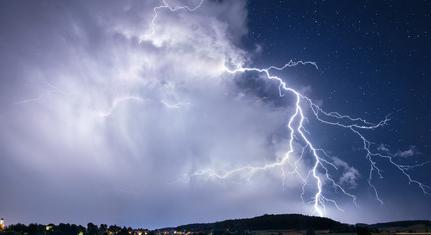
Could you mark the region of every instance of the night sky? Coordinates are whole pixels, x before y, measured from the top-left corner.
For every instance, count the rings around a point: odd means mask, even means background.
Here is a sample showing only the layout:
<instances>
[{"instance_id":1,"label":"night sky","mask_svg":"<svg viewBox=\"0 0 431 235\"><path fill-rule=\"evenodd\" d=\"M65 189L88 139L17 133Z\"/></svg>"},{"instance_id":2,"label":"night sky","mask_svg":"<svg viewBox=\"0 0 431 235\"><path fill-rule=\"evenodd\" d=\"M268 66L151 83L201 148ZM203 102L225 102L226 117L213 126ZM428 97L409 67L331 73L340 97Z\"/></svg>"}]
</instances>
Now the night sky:
<instances>
[{"instance_id":1,"label":"night sky","mask_svg":"<svg viewBox=\"0 0 431 235\"><path fill-rule=\"evenodd\" d=\"M429 108L431 81L428 67L431 61L430 31L431 27L431 1L326 1L272 1L270 4L262 1L249 1L248 6L249 33L244 41L250 50L257 45L263 48L261 54L254 59L256 65L278 64L289 59L316 61L319 67L317 72L309 71L305 74L294 73L289 80L301 85L308 85L312 88L311 98L323 100L323 107L329 111L339 111L371 120L375 120L390 114L392 119L389 126L385 127L383 131L372 135L399 152L410 148L415 149L417 160L429 162L431 150L430 142L431 138L431 112ZM424 206L424 218L430 218L430 213L425 211L431 209L430 197L414 193L408 185L401 186L398 180L386 183L385 191L390 198L384 207L394 207L406 203L413 207L418 204L417 213L421 214L420 207ZM430 165L414 172L423 179L429 179ZM405 213L406 218L415 218L414 214ZM401 214L407 210L394 210L394 213ZM410 201L403 201L407 197Z\"/></svg>"},{"instance_id":2,"label":"night sky","mask_svg":"<svg viewBox=\"0 0 431 235\"><path fill-rule=\"evenodd\" d=\"M421 146L422 152L428 156L431 150L429 143L431 131L428 121L431 115L428 107L430 82L427 67L431 61L430 32L431 3L427 1L366 1L350 2L328 1L278 1L268 4L258 1L252 1L248 3L249 17L249 34L246 41L251 45L256 44L263 46L262 56L255 59L256 63L265 65L291 59L311 60L318 63L320 72L309 77L299 77L300 81L313 87L317 98L323 99L328 110L341 109L345 112L371 119L393 114L394 123L389 128L388 137L396 144L403 146L411 144Z\"/></svg>"},{"instance_id":3,"label":"night sky","mask_svg":"<svg viewBox=\"0 0 431 235\"><path fill-rule=\"evenodd\" d=\"M0 215L9 223L103 223L152 228L261 215L267 213L297 213L316 215L325 206L325 216L347 223L375 223L389 220L431 219L431 174L431 113L430 109L431 1L286 1L236 0L228 1L198 0L58 1L0 1L0 176L2 183L0 194ZM302 103L305 133L325 161L318 166L316 175L323 183L324 204L313 206L317 188L316 180L309 176L315 162L310 146L306 147L298 129L294 130L293 146L289 146L290 131L288 123L295 111L295 95L285 90L280 96L279 83L256 71L229 73L236 68L267 68L272 65L281 67L290 61L306 62L280 71L271 70L271 75L276 75L292 89L307 97L326 112L336 112L376 123L389 118L390 122L378 128L359 130L369 142L371 151L382 156L368 159L360 137L350 129L319 122L306 102ZM329 122L364 123L356 120L328 118ZM381 178L375 170L369 173L372 161L380 170ZM289 162L282 161L292 147ZM356 200L341 192L334 184L338 185ZM300 125L298 118L291 125ZM336 201L340 210L330 200Z\"/></svg>"}]
</instances>

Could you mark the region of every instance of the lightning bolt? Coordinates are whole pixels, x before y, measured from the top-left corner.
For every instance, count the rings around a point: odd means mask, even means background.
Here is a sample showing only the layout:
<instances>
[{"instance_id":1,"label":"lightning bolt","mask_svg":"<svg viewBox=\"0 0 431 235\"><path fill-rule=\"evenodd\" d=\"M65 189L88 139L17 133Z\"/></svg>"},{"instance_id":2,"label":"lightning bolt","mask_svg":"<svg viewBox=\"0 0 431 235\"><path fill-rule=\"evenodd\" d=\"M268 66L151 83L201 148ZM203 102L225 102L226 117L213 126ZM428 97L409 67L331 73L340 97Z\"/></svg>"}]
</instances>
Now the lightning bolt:
<instances>
[{"instance_id":1,"label":"lightning bolt","mask_svg":"<svg viewBox=\"0 0 431 235\"><path fill-rule=\"evenodd\" d=\"M402 165L395 162L393 155L385 155L371 150L372 143L360 132L363 130L373 130L382 127L387 124L390 120L388 116L383 120L377 123L373 123L361 118L356 118L336 112L326 112L309 98L291 87L281 78L272 74L271 70L281 70L299 65L311 65L318 69L316 62L302 61L291 61L281 67L271 66L267 68L245 67L237 65L232 69L225 67L226 73L234 74L250 72L255 72L262 73L265 79L273 80L277 82L279 86L279 93L280 97L284 96L287 92L293 94L295 98L295 111L288 119L288 128L290 132L289 139L289 149L280 160L272 163L261 166L247 166L230 170L222 173L217 172L213 170L203 170L193 173L193 176L206 176L225 179L244 172L247 176L248 180L255 174L260 171L264 171L275 168L281 168L283 179L287 174L284 169L285 165L291 165L290 159L296 151L294 147L295 138L300 139L296 141L303 141L304 145L299 158L294 161L293 166L293 171L289 173L298 176L303 183L301 198L304 194L304 189L310 177L314 179L316 190L313 201L314 210L317 215L322 216L325 214L327 203L333 204L338 210L342 211L335 200L327 197L323 191L324 181L328 182L346 196L352 199L353 203L357 206L357 197L350 193L329 174L328 166L338 170L338 167L333 163L329 161L330 157L324 149L317 148L310 139L309 134L304 125L304 120L306 117L304 113L304 108L309 107L312 111L312 115L321 123L349 130L358 137L362 141L365 154L365 159L368 160L370 167L368 181L369 186L374 192L377 200L381 203L383 203L372 180L375 173L383 179L382 171L378 166L375 159L380 158L385 160L407 178L409 183L417 185L423 193L429 194L430 187L412 177L408 172L408 170L428 164L428 162L414 165ZM314 164L304 177L298 170L297 163L303 158L305 149L309 149L314 160Z\"/></svg>"},{"instance_id":2,"label":"lightning bolt","mask_svg":"<svg viewBox=\"0 0 431 235\"><path fill-rule=\"evenodd\" d=\"M351 199L354 205L357 206L357 196L352 194L331 176L328 167L338 171L338 166L331 161L332 157L323 149L315 146L311 139L311 135L304 125L305 115L304 108L309 108L314 118L320 123L348 130L359 138L362 142L362 149L369 164L368 181L369 186L373 191L377 201L383 204L376 187L373 183L373 178L376 174L379 178L383 178L383 173L375 159L383 159L408 179L409 184L415 184L425 194L430 194L430 187L412 177L408 171L414 168L423 166L429 162L413 165L404 165L396 163L393 155L376 152L372 150L372 142L367 139L362 132L366 130L373 130L387 125L390 120L389 115L379 122L374 123L358 117L354 117L336 112L327 112L309 98L288 85L281 77L274 75L271 71L282 71L289 68L301 65L312 65L318 70L317 63L310 61L290 61L280 67L270 65L268 68L245 67L241 64L225 65L223 69L225 73L234 75L252 72L263 74L265 79L274 81L278 83L279 96L282 97L291 93L295 98L294 111L287 119L287 126L289 130L288 149L281 158L273 162L259 166L245 166L221 172L211 169L205 169L194 172L188 177L209 177L221 180L236 176L246 178L249 182L256 173L280 168L284 187L286 176L295 175L302 183L302 190L301 197L304 202L305 188L311 179L314 183L315 191L312 201L315 213L320 216L324 216L326 212L326 205L331 204L338 210L343 211L335 200L325 195L324 186L328 183L344 195ZM162 0L162 5L153 8L154 15L151 21L150 33L144 36L142 40L151 39L156 33L156 23L159 16L159 11L166 9L172 12L183 10L190 12L198 10L205 0L201 0L195 7L183 6L170 6L166 1ZM312 166L305 175L299 171L298 166L305 156L306 151L310 152L313 162ZM295 150L295 143L303 143L301 151ZM299 158L295 153L300 152Z\"/></svg>"},{"instance_id":3,"label":"lightning bolt","mask_svg":"<svg viewBox=\"0 0 431 235\"><path fill-rule=\"evenodd\" d=\"M70 93L72 92L65 91L45 80L44 80L42 84L43 85L45 85L41 88L40 89L44 92L42 92L36 97L29 98L17 101L12 104L19 105L30 103L37 102L38 102L48 98L49 96L54 95L70 96L74 96L75 94ZM36 85L32 84L26 84L31 87L35 87L39 89Z\"/></svg>"},{"instance_id":4,"label":"lightning bolt","mask_svg":"<svg viewBox=\"0 0 431 235\"><path fill-rule=\"evenodd\" d=\"M156 34L156 24L157 20L159 17L159 12L162 10L169 10L170 12L174 12L178 11L183 10L190 12L192 12L200 8L205 0L200 0L198 4L193 7L187 6L172 6L167 3L166 0L161 0L162 5L154 7L153 10L154 14L152 20L151 18L150 27L151 31L147 34L145 34L141 37L140 41L152 40L154 35Z\"/></svg>"},{"instance_id":5,"label":"lightning bolt","mask_svg":"<svg viewBox=\"0 0 431 235\"><path fill-rule=\"evenodd\" d=\"M345 196L351 199L354 205L357 206L357 196L341 185L331 173L329 169L338 171L339 168L327 151L313 143L311 134L304 124L304 119L313 118L323 124L347 130L353 134L361 141L365 159L369 165L368 177L367 181L370 188L374 193L377 201L383 205L383 202L376 187L373 182L375 177L384 178L383 173L377 160L383 160L390 166L399 171L401 175L405 176L409 184L414 184L425 194L430 195L430 187L410 175L409 170L423 166L429 162L412 165L397 164L394 154L383 153L373 150L373 143L364 136L363 132L367 130L373 130L386 126L390 120L389 116L376 123L358 117L354 117L336 112L328 112L324 110L311 99L288 85L281 77L274 75L272 71L280 71L297 66L312 66L318 70L317 63L310 61L291 61L280 67L270 66L266 68L246 67L242 64L225 65L222 71L233 76L252 72L262 74L263 78L277 83L280 98L290 93L294 98L294 112L287 117L288 139L288 149L282 157L270 163L257 166L245 166L224 171L219 171L212 169L202 169L192 173L187 177L206 177L224 180L233 177L244 177L249 181L258 173L276 169L280 170L284 188L286 177L295 176L302 182L301 199L305 201L305 188L312 182L315 189L311 201L316 215L325 216L327 205L331 204L338 210L343 211L335 199L329 197L325 192L325 186L329 185ZM191 12L198 10L205 0L200 0L196 6L171 6L165 0L161 0L161 5L153 7L154 14L150 22L150 30L139 39L142 41L153 41L157 31L157 23L160 11L167 10L173 13L181 10ZM143 98L139 96L124 96L115 98L108 110L101 111L97 114L103 118L109 117L122 102L142 102ZM305 173L300 172L299 165L308 155L313 163ZM162 104L170 108L179 108L190 104L184 103L171 104L166 101L162 100ZM20 103L32 102L44 97L38 97L33 99L24 100ZM311 117L306 116L306 109L311 111ZM294 144L301 144L300 148Z\"/></svg>"},{"instance_id":6,"label":"lightning bolt","mask_svg":"<svg viewBox=\"0 0 431 235\"><path fill-rule=\"evenodd\" d=\"M98 114L99 117L104 118L111 116L117 107L121 104L125 102L135 101L136 102L142 102L145 100L141 97L139 96L124 96L116 98L115 98L111 104L111 105L108 110L103 111L99 111Z\"/></svg>"}]
</instances>

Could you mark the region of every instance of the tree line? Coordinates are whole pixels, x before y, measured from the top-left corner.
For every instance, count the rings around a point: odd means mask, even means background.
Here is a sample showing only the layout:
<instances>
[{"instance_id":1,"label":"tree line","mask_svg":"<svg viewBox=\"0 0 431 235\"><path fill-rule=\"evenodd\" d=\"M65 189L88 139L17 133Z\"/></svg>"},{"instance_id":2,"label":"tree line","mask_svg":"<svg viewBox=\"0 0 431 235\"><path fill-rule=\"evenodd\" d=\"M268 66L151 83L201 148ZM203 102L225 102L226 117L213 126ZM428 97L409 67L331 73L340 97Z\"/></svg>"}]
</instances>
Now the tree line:
<instances>
[{"instance_id":1,"label":"tree line","mask_svg":"<svg viewBox=\"0 0 431 235\"><path fill-rule=\"evenodd\" d=\"M150 235L151 231L144 229L134 229L130 227L122 227L115 225L109 226L105 224L98 226L92 223L88 223L86 227L80 225L65 223L61 223L57 225L53 224L44 225L40 224L28 224L30 225L19 224L9 225L4 231L0 232L0 235Z\"/></svg>"}]
</instances>

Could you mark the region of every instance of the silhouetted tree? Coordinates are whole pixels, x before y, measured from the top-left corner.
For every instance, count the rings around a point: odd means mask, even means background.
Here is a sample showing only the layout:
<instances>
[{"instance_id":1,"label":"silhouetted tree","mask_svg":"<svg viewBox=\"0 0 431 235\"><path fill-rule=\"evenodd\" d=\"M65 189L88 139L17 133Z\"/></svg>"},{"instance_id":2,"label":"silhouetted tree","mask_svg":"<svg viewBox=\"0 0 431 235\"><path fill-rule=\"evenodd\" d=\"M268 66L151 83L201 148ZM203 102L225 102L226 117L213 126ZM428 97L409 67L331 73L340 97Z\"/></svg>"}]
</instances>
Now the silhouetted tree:
<instances>
[{"instance_id":1,"label":"silhouetted tree","mask_svg":"<svg viewBox=\"0 0 431 235\"><path fill-rule=\"evenodd\" d=\"M116 225L112 225L110 226L109 227L109 231L115 234L119 233L121 231L121 227L120 227Z\"/></svg>"},{"instance_id":2,"label":"silhouetted tree","mask_svg":"<svg viewBox=\"0 0 431 235\"><path fill-rule=\"evenodd\" d=\"M95 225L92 223L88 223L87 226L87 235L97 235L98 233L98 229L97 225Z\"/></svg>"},{"instance_id":3,"label":"silhouetted tree","mask_svg":"<svg viewBox=\"0 0 431 235\"><path fill-rule=\"evenodd\" d=\"M118 235L129 235L128 229L125 227L124 227L119 231Z\"/></svg>"},{"instance_id":4,"label":"silhouetted tree","mask_svg":"<svg viewBox=\"0 0 431 235\"><path fill-rule=\"evenodd\" d=\"M44 225L36 224L29 224L29 226L27 228L27 234L30 235L43 235L45 231L45 227Z\"/></svg>"},{"instance_id":5,"label":"silhouetted tree","mask_svg":"<svg viewBox=\"0 0 431 235\"><path fill-rule=\"evenodd\" d=\"M101 224L99 228L99 234L104 235L102 234L107 234L108 230L108 228L107 224Z\"/></svg>"}]
</instances>

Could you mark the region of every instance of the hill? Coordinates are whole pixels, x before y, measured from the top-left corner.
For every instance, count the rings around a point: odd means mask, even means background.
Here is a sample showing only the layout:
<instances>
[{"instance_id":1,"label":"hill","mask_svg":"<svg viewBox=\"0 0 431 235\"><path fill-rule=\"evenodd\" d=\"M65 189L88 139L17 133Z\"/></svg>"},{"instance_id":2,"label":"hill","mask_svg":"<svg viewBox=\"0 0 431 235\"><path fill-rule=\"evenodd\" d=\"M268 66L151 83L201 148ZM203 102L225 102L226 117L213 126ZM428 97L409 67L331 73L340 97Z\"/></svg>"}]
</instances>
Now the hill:
<instances>
[{"instance_id":1,"label":"hill","mask_svg":"<svg viewBox=\"0 0 431 235\"><path fill-rule=\"evenodd\" d=\"M409 233L425 233L430 234L431 228L431 221L427 220L413 220L409 221L396 221L392 222L380 223L369 225L367 226L372 229L377 229L378 231L390 233L408 232Z\"/></svg>"},{"instance_id":2,"label":"hill","mask_svg":"<svg viewBox=\"0 0 431 235\"><path fill-rule=\"evenodd\" d=\"M369 227L378 228L401 227L408 227L418 225L425 225L429 227L431 227L431 221L427 220L410 220L408 221L397 221L382 223L380 223L369 225Z\"/></svg>"},{"instance_id":3,"label":"hill","mask_svg":"<svg viewBox=\"0 0 431 235\"><path fill-rule=\"evenodd\" d=\"M166 228L161 230L170 230L185 231L198 232L221 231L245 231L268 230L305 230L309 229L318 230L329 230L335 232L350 231L354 230L354 227L350 225L341 223L337 221L327 218L311 216L307 216L298 214L282 214L278 215L265 215L252 218L236 219L221 221L213 223L203 223L183 225L175 228Z\"/></svg>"}]
</instances>

